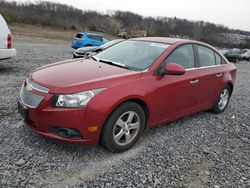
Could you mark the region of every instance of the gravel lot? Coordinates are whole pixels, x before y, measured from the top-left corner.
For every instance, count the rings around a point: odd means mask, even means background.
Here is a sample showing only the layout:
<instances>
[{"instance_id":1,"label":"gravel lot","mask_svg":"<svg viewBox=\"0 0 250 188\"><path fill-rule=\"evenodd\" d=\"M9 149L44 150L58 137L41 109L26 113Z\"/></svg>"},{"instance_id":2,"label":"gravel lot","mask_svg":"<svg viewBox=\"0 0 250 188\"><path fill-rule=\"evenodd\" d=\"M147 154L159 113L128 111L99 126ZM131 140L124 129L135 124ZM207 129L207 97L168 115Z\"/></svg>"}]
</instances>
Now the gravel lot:
<instances>
[{"instance_id":1,"label":"gravel lot","mask_svg":"<svg viewBox=\"0 0 250 188\"><path fill-rule=\"evenodd\" d=\"M57 61L71 58L71 49L68 44L52 44L52 42L30 42L19 40L14 43L19 55L13 59L0 62L0 165L0 187L110 187L212 187L216 188L223 187L250 187L250 73L250 62L242 62L237 65L238 71L237 84L228 109L223 114L217 115L208 112L204 112L146 131L135 147L125 153L117 154L111 153L99 146L91 147L78 146L59 143L46 139L35 134L23 124L16 108L20 87L27 74L34 68Z\"/></svg>"}]
</instances>

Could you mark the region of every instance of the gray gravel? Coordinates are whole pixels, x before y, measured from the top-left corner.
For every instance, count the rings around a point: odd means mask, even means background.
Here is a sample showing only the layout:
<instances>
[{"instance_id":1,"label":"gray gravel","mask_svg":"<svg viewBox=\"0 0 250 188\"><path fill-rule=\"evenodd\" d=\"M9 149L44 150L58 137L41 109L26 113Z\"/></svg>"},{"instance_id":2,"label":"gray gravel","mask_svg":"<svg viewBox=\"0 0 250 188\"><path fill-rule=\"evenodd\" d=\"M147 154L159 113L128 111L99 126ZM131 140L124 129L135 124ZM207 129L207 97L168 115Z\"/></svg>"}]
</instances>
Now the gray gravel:
<instances>
[{"instance_id":1,"label":"gray gravel","mask_svg":"<svg viewBox=\"0 0 250 188\"><path fill-rule=\"evenodd\" d=\"M207 112L202 112L166 125L147 130L137 144L129 151L119 154L113 154L99 146L90 147L58 143L36 135L22 123L21 119L16 110L16 105L21 84L30 71L40 66L71 57L71 50L68 44L60 44L28 42L19 40L15 43L19 55L13 59L0 62L0 165L0 187L103 187L212 187L216 188L223 187L250 187L250 73L250 62L243 62L237 63L238 73L237 84L228 109L223 114L217 115Z\"/></svg>"}]
</instances>

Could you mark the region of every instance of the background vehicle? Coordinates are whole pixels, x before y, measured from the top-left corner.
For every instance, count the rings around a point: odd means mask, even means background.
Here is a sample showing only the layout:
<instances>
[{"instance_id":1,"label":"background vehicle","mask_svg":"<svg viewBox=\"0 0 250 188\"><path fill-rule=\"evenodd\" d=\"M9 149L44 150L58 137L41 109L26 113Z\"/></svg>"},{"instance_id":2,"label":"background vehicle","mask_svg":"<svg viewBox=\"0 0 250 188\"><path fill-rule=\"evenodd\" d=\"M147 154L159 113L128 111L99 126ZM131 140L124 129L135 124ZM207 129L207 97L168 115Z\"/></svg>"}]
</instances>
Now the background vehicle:
<instances>
[{"instance_id":1,"label":"background vehicle","mask_svg":"<svg viewBox=\"0 0 250 188\"><path fill-rule=\"evenodd\" d=\"M17 55L16 49L12 48L12 38L11 33L4 19L0 13L0 60L7 59L8 59Z\"/></svg>"},{"instance_id":2,"label":"background vehicle","mask_svg":"<svg viewBox=\"0 0 250 188\"><path fill-rule=\"evenodd\" d=\"M242 60L242 56L241 55L247 51L245 50L241 50L236 48L231 50L230 50L225 53L224 55L227 59L228 61L232 62L237 63Z\"/></svg>"},{"instance_id":3,"label":"background vehicle","mask_svg":"<svg viewBox=\"0 0 250 188\"><path fill-rule=\"evenodd\" d=\"M250 50L248 49L247 48L246 52L241 55L241 59L244 60L250 61Z\"/></svg>"},{"instance_id":4,"label":"background vehicle","mask_svg":"<svg viewBox=\"0 0 250 188\"><path fill-rule=\"evenodd\" d=\"M99 46L111 40L107 37L99 34L92 33L88 33L84 32L82 33L77 33L75 37L73 38L72 43L72 48L76 49L79 48L89 46Z\"/></svg>"},{"instance_id":5,"label":"background vehicle","mask_svg":"<svg viewBox=\"0 0 250 188\"><path fill-rule=\"evenodd\" d=\"M98 46L83 47L81 48L76 49L73 53L73 58L77 58L86 57L90 55L93 55L104 50L104 49L108 49L107 48L112 46L124 40L125 39L114 39L116 40L112 40L98 47Z\"/></svg>"},{"instance_id":6,"label":"background vehicle","mask_svg":"<svg viewBox=\"0 0 250 188\"><path fill-rule=\"evenodd\" d=\"M204 43L195 41L167 38L148 37L126 40L115 45L87 59L64 61L60 63L44 66L30 74L23 84L20 93L19 112L23 117L26 124L34 131L41 135L66 142L86 144L96 144L101 143L108 149L114 152L121 152L127 150L135 144L146 127L152 127L198 112L210 109L215 113L221 113L226 109L233 91L236 75L236 67L230 63L214 48Z\"/></svg>"},{"instance_id":7,"label":"background vehicle","mask_svg":"<svg viewBox=\"0 0 250 188\"><path fill-rule=\"evenodd\" d=\"M230 50L228 49L222 48L224 49L218 49L219 52L223 55L224 55Z\"/></svg>"}]
</instances>

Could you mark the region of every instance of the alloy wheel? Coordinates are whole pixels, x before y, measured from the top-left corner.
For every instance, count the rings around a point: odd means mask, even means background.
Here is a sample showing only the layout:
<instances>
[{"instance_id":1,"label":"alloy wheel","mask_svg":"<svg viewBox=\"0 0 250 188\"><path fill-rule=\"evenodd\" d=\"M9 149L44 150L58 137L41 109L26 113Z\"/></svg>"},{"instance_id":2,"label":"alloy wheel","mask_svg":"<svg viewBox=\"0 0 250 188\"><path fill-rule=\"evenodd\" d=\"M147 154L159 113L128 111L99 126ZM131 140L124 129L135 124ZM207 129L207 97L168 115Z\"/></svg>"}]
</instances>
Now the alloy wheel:
<instances>
[{"instance_id":1,"label":"alloy wheel","mask_svg":"<svg viewBox=\"0 0 250 188\"><path fill-rule=\"evenodd\" d=\"M128 145L130 143L134 140L138 133L140 128L140 119L138 114L134 111L128 111L124 113L117 119L113 131L113 138L116 144L122 146Z\"/></svg>"},{"instance_id":2,"label":"alloy wheel","mask_svg":"<svg viewBox=\"0 0 250 188\"><path fill-rule=\"evenodd\" d=\"M226 107L229 100L229 92L227 88L225 88L221 91L220 98L218 105L219 109L222 110Z\"/></svg>"}]
</instances>

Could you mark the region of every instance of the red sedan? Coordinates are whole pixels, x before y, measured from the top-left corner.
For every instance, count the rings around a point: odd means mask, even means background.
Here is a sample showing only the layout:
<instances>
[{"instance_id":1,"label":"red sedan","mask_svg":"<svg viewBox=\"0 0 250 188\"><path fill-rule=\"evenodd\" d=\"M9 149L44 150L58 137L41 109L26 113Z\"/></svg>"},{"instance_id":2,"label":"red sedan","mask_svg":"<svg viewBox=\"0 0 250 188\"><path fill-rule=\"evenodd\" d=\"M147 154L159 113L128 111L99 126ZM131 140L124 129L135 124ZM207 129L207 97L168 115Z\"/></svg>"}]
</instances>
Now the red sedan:
<instances>
[{"instance_id":1,"label":"red sedan","mask_svg":"<svg viewBox=\"0 0 250 188\"><path fill-rule=\"evenodd\" d=\"M19 112L23 117L26 124L33 130L41 135L65 142L88 144L96 144L100 143L108 149L114 152L125 151L134 145L146 127L151 127L177 119L191 114L209 109L216 113L222 113L226 108L233 90L236 77L236 67L230 63L214 48L207 44L195 41L169 38L153 38L139 38L127 40L111 47L89 59L68 60L42 67L31 73L24 83L20 92L21 99L18 103Z\"/></svg>"}]
</instances>

